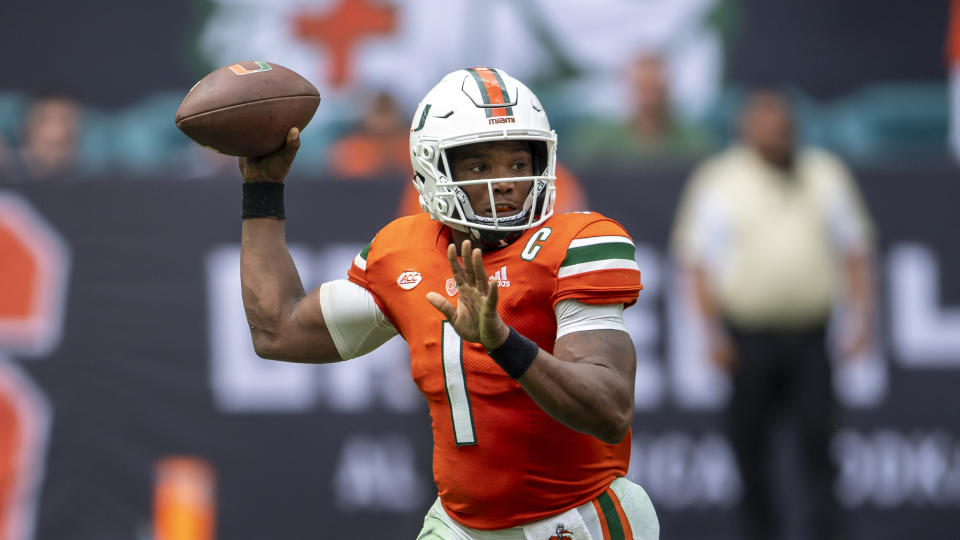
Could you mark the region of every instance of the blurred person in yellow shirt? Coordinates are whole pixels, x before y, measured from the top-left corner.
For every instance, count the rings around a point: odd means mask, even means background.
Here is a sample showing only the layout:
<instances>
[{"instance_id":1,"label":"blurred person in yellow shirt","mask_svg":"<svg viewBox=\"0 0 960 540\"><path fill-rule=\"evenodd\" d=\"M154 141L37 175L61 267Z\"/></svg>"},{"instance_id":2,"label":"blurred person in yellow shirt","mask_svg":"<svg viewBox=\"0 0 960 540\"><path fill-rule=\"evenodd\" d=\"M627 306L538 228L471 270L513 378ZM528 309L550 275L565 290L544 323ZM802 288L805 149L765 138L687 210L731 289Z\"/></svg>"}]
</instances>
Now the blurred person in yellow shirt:
<instances>
[{"instance_id":1,"label":"blurred person in yellow shirt","mask_svg":"<svg viewBox=\"0 0 960 540\"><path fill-rule=\"evenodd\" d=\"M728 406L728 430L743 480L742 514L745 539L776 538L777 522L768 474L772 429L783 412L796 421L812 505L812 538L827 540L841 537L840 514L833 492L835 466L829 456L829 443L838 425L826 331L835 305L843 299L849 316L839 325L841 354L852 359L864 352L870 341L870 322L873 318L872 271L873 234L870 219L850 173L838 158L820 149L800 148L796 145L790 104L780 91L759 88L748 95L741 119L741 143L707 160L695 170L684 191L674 227L673 244L679 264L693 285L697 305L707 324L710 360L731 376L732 394Z\"/></svg>"}]
</instances>

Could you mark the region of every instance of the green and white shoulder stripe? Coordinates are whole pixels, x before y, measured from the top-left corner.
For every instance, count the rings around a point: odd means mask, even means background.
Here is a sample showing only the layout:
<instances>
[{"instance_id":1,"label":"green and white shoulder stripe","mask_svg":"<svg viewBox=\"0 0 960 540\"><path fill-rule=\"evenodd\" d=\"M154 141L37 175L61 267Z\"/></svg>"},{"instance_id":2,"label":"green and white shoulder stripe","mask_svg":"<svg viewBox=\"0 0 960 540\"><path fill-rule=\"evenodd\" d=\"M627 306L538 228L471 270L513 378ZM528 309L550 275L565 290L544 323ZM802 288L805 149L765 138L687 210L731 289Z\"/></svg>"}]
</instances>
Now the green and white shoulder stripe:
<instances>
[{"instance_id":1,"label":"green and white shoulder stripe","mask_svg":"<svg viewBox=\"0 0 960 540\"><path fill-rule=\"evenodd\" d=\"M353 262L355 266L362 270L366 270L366 259L372 242L366 245L355 257Z\"/></svg>"},{"instance_id":2,"label":"green and white shoulder stripe","mask_svg":"<svg viewBox=\"0 0 960 540\"><path fill-rule=\"evenodd\" d=\"M626 269L639 270L635 260L635 247L630 239L624 236L597 236L593 237L578 238L571 241L565 257L560 266L558 273L559 279L600 270L617 269Z\"/></svg>"}]
</instances>

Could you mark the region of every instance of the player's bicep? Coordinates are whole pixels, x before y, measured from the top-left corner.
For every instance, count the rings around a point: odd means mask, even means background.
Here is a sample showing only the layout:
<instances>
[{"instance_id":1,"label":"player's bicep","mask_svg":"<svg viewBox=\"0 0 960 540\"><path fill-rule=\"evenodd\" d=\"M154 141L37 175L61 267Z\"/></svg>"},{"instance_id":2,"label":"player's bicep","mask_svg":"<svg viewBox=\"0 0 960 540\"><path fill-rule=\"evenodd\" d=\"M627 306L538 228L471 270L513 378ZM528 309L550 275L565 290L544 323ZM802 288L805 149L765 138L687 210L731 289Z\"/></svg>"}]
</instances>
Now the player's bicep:
<instances>
[{"instance_id":1,"label":"player's bicep","mask_svg":"<svg viewBox=\"0 0 960 540\"><path fill-rule=\"evenodd\" d=\"M557 340L554 349L554 355L559 359L576 362L588 362L606 365L619 372L627 373L623 368L629 368L631 374L635 365L635 349L632 340L627 332L620 330L590 330L567 334Z\"/></svg>"},{"instance_id":2,"label":"player's bicep","mask_svg":"<svg viewBox=\"0 0 960 540\"><path fill-rule=\"evenodd\" d=\"M569 361L584 361L606 365L618 373L632 376L635 369L635 350L622 316L624 305L619 303L609 304L588 304L575 300L569 299L558 302L555 308L557 319L557 338L554 349L554 356Z\"/></svg>"},{"instance_id":3,"label":"player's bicep","mask_svg":"<svg viewBox=\"0 0 960 540\"><path fill-rule=\"evenodd\" d=\"M316 288L295 303L286 317L274 329L251 327L256 353L265 358L296 362L323 363L335 362L360 356L373 350L398 333L378 306L372 294L364 288L346 280L333 280Z\"/></svg>"},{"instance_id":4,"label":"player's bicep","mask_svg":"<svg viewBox=\"0 0 960 540\"><path fill-rule=\"evenodd\" d=\"M276 325L261 327L251 322L250 327L255 350L259 356L269 359L296 362L319 363L335 362L341 360L324 318L318 293L319 287L293 303L286 317L278 318Z\"/></svg>"},{"instance_id":5,"label":"player's bicep","mask_svg":"<svg viewBox=\"0 0 960 540\"><path fill-rule=\"evenodd\" d=\"M606 369L606 373L600 372L610 384L605 387L615 389L631 395L635 376L636 364L636 355L633 342L628 333L622 330L603 329L580 331L567 334L557 339L553 354L559 359L572 362L592 364Z\"/></svg>"}]
</instances>

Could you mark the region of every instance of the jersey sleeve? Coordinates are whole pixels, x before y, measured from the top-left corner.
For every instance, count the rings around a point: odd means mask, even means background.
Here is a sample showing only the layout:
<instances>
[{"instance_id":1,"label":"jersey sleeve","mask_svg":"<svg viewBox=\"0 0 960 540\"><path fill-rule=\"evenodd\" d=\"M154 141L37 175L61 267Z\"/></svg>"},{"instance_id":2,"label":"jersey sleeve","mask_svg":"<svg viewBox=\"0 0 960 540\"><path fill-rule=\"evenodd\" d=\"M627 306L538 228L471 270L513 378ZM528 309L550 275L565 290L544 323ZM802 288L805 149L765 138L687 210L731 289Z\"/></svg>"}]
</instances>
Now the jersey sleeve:
<instances>
[{"instance_id":1,"label":"jersey sleeve","mask_svg":"<svg viewBox=\"0 0 960 540\"><path fill-rule=\"evenodd\" d=\"M372 289L366 277L366 265L371 246L374 243L371 241L355 256L348 271L348 277L349 281L353 282L369 290Z\"/></svg>"},{"instance_id":2,"label":"jersey sleeve","mask_svg":"<svg viewBox=\"0 0 960 540\"><path fill-rule=\"evenodd\" d=\"M554 306L562 300L572 299L589 304L606 304L621 303L627 306L635 303L642 288L641 277L635 258L635 247L632 240L620 224L612 220L603 219L590 223L578 231L569 243L557 273L558 282L553 300Z\"/></svg>"},{"instance_id":3,"label":"jersey sleeve","mask_svg":"<svg viewBox=\"0 0 960 540\"><path fill-rule=\"evenodd\" d=\"M385 304L376 293L372 285L367 277L367 262L370 255L371 249L377 238L366 245L354 258L348 272L348 280L362 287L370 292L376 305L387 318L393 326L397 326L395 320Z\"/></svg>"},{"instance_id":4,"label":"jersey sleeve","mask_svg":"<svg viewBox=\"0 0 960 540\"><path fill-rule=\"evenodd\" d=\"M325 324L342 359L346 360L367 354L399 333L376 303L374 295L367 289L346 280L339 279L324 283L320 286L318 294Z\"/></svg>"}]
</instances>

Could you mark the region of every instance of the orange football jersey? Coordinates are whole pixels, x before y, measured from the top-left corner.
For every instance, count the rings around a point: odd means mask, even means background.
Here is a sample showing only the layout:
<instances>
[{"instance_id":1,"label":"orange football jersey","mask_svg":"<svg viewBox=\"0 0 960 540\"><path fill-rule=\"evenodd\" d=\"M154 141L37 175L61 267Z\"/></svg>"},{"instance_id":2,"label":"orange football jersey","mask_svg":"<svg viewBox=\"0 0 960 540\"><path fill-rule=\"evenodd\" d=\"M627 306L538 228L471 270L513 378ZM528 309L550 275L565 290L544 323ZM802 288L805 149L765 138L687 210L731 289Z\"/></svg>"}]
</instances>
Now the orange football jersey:
<instances>
[{"instance_id":1,"label":"orange football jersey","mask_svg":"<svg viewBox=\"0 0 960 540\"><path fill-rule=\"evenodd\" d=\"M431 415L434 440L433 474L444 509L459 522L477 529L502 529L541 519L587 502L600 494L614 478L627 474L631 435L615 446L570 429L548 416L486 353L480 344L464 342L425 297L427 291L437 291L456 304L457 290L446 255L451 238L450 230L424 213L394 220L355 258L348 277L374 294L378 304L409 345L413 378L425 396ZM554 305L565 298L591 303L634 303L642 286L631 239L618 223L593 212L555 215L539 227L528 230L510 246L482 255L486 273L499 281L499 313L505 322L549 352L553 352L557 326Z\"/></svg>"}]
</instances>

